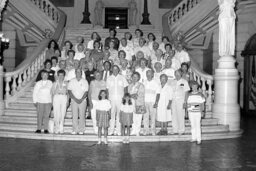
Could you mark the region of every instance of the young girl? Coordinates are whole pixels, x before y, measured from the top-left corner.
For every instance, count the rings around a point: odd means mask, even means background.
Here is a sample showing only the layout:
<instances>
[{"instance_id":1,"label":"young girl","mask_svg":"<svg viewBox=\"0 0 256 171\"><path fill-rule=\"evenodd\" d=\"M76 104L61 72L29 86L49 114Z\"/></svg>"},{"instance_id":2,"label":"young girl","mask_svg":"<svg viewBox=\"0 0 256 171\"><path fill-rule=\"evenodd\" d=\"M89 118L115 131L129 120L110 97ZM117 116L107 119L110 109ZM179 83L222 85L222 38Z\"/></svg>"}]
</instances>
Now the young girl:
<instances>
[{"instance_id":1,"label":"young girl","mask_svg":"<svg viewBox=\"0 0 256 171\"><path fill-rule=\"evenodd\" d=\"M135 103L132 99L130 94L129 93L125 93L124 95L120 109L120 115L121 131L121 135L124 136L123 143L129 143L130 129L133 123L133 113L135 110ZM125 133L127 127L127 132L125 136Z\"/></svg>"},{"instance_id":2,"label":"young girl","mask_svg":"<svg viewBox=\"0 0 256 171\"><path fill-rule=\"evenodd\" d=\"M202 111L203 109L203 105L205 101L205 99L203 95L198 90L199 86L197 82L195 81L191 81L190 84L191 84L192 92L189 93L187 99L187 108L191 125L191 131L192 137L191 142L193 142L197 141L197 144L201 144L201 118L203 115Z\"/></svg>"},{"instance_id":3,"label":"young girl","mask_svg":"<svg viewBox=\"0 0 256 171\"><path fill-rule=\"evenodd\" d=\"M101 90L99 94L99 101L97 101L96 108L96 118L98 129L98 135L99 141L98 139L98 144L101 144L102 128L104 128L104 139L105 137L104 143L107 144L107 139L109 123L110 115L111 105L109 99L108 101L107 92L106 90Z\"/></svg>"}]
</instances>

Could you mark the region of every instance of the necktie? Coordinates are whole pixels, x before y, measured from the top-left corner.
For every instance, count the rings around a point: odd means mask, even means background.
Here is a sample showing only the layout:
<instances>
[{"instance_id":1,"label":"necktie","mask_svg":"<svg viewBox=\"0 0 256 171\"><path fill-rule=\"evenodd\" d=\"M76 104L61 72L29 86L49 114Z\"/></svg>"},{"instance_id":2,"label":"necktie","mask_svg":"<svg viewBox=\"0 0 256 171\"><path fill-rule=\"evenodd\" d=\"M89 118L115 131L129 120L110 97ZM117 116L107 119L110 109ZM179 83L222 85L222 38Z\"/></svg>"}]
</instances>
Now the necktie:
<instances>
[{"instance_id":1,"label":"necktie","mask_svg":"<svg viewBox=\"0 0 256 171\"><path fill-rule=\"evenodd\" d=\"M108 71L105 71L104 80L105 82L107 79L107 75Z\"/></svg>"}]
</instances>

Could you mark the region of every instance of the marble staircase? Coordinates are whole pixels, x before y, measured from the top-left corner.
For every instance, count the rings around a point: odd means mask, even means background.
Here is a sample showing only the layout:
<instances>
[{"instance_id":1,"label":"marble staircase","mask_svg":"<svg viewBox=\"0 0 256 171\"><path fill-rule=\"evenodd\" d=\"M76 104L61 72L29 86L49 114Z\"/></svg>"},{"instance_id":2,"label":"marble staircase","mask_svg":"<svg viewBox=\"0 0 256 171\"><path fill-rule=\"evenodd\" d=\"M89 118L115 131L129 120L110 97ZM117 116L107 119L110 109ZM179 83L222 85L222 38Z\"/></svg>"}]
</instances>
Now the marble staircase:
<instances>
[{"instance_id":1,"label":"marble staircase","mask_svg":"<svg viewBox=\"0 0 256 171\"><path fill-rule=\"evenodd\" d=\"M35 134L34 132L36 129L37 116L36 109L32 101L32 95L33 87L29 87L15 102L10 102L5 110L5 114L0 117L0 137L5 137L24 138L33 139L56 140L84 141L97 141L97 136L93 133L92 122L91 120L86 120L86 130L85 135L71 135L72 127L72 115L71 110L69 107L65 119L64 130L64 134L59 135L55 134ZM218 123L218 119L210 118L206 118L202 120L202 132L203 140L218 139L229 138L233 138L238 136L242 133L241 131L235 132L230 132L228 125L221 125ZM148 142L171 141L186 141L190 139L190 124L188 120L186 120L186 127L185 134L180 136L179 135L157 136L132 136L131 139L132 142ZM121 142L123 137L119 136L110 136L108 141L117 142ZM168 129L169 133L173 132L172 131L172 127L170 122ZM159 123L157 123L157 131L159 131L160 127Z\"/></svg>"}]
</instances>

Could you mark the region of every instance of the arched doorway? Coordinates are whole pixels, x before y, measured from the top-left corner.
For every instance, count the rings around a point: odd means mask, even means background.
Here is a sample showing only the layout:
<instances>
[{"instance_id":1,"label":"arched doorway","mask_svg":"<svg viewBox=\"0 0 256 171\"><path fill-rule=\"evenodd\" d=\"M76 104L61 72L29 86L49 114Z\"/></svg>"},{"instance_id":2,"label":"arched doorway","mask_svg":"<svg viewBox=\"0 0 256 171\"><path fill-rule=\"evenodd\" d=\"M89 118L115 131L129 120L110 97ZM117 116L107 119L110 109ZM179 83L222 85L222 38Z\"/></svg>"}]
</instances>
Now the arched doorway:
<instances>
[{"instance_id":1,"label":"arched doorway","mask_svg":"<svg viewBox=\"0 0 256 171\"><path fill-rule=\"evenodd\" d=\"M247 42L244 49L241 54L244 58L244 110L246 113L247 114L252 114L256 115L256 34L250 37L250 38Z\"/></svg>"}]
</instances>

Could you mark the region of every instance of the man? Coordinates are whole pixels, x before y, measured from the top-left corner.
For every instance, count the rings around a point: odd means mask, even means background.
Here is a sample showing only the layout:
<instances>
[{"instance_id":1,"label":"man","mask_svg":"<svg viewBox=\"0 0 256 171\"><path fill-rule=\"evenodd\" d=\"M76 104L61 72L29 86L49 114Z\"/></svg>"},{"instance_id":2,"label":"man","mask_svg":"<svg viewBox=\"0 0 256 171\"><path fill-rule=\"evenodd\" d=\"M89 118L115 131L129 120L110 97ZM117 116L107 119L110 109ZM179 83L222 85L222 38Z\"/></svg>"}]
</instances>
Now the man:
<instances>
[{"instance_id":1,"label":"man","mask_svg":"<svg viewBox=\"0 0 256 171\"><path fill-rule=\"evenodd\" d=\"M68 70L67 77L66 75L65 81L69 81L75 78L76 76L76 72L75 74L76 70L80 67L80 61L79 60L75 60L73 61L74 67L74 68L69 71ZM82 72L82 78L86 79L85 78L85 74L86 73Z\"/></svg>"},{"instance_id":2,"label":"man","mask_svg":"<svg viewBox=\"0 0 256 171\"><path fill-rule=\"evenodd\" d=\"M109 49L109 44L112 40L114 43L114 49L117 50L118 50L119 46L119 40L115 37L116 35L116 30L114 29L110 29L109 32L110 36L105 39L105 41L104 45L105 49Z\"/></svg>"},{"instance_id":3,"label":"man","mask_svg":"<svg viewBox=\"0 0 256 171\"><path fill-rule=\"evenodd\" d=\"M121 129L119 119L120 108L123 96L126 91L127 93L127 89L128 83L125 77L124 76L119 74L120 68L116 65L113 66L113 71L112 75L107 78L107 82L106 83L109 96L109 100L111 101L111 112L110 129L109 133L110 135L114 134L117 135L121 135ZM115 128L116 126L116 130L115 132Z\"/></svg>"},{"instance_id":4,"label":"man","mask_svg":"<svg viewBox=\"0 0 256 171\"><path fill-rule=\"evenodd\" d=\"M88 91L88 82L83 78L82 77L82 70L79 68L75 70L76 77L69 82L68 87L68 92L71 99L71 106L73 117L73 130L72 134L77 134L78 132L81 136L84 133L85 129L85 113L87 105L87 101L86 99Z\"/></svg>"},{"instance_id":5,"label":"man","mask_svg":"<svg viewBox=\"0 0 256 171\"><path fill-rule=\"evenodd\" d=\"M156 108L153 107L156 99L157 92L160 86L157 81L153 79L154 75L154 71L152 70L148 70L146 73L147 80L144 82L145 90L145 100L146 112L143 116L144 131L143 133L144 135L148 135L150 132L152 135L156 135L155 125L156 119ZM150 125L149 121L149 117L150 117L151 123ZM149 126L151 125L151 130L149 130Z\"/></svg>"},{"instance_id":6,"label":"man","mask_svg":"<svg viewBox=\"0 0 256 171\"><path fill-rule=\"evenodd\" d=\"M185 119L184 121L185 115L185 109L184 109L186 102L186 97L190 88L188 83L187 80L183 79L182 76L181 70L176 70L175 73L175 80L172 81L173 92L172 105L172 121L173 133L176 134L184 134L185 130Z\"/></svg>"}]
</instances>

